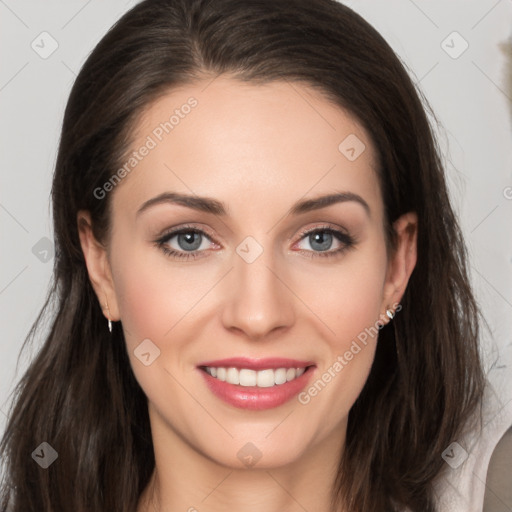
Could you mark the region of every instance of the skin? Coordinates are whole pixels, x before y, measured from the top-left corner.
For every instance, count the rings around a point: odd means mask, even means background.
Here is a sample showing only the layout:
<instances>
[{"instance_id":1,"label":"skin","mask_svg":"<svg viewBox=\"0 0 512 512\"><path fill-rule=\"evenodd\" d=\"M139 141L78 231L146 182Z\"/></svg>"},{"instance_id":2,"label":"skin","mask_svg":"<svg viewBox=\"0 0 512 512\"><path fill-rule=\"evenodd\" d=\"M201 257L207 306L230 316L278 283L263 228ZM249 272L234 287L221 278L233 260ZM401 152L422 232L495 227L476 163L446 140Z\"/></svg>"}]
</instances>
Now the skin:
<instances>
[{"instance_id":1,"label":"skin","mask_svg":"<svg viewBox=\"0 0 512 512\"><path fill-rule=\"evenodd\" d=\"M382 199L376 175L376 153L368 135L353 117L304 84L278 82L262 85L243 83L227 75L175 89L148 107L136 126L133 149L139 148L156 127L193 95L199 103L111 192L113 233L105 248L93 238L89 213L81 210L78 215L81 243L91 281L107 319L121 321L134 374L147 397L157 468L140 501L138 511L169 510L319 511L328 512L331 486L345 440L348 412L363 388L373 361L378 335L369 338L366 345L306 406L293 399L278 407L263 411L241 410L223 402L210 392L196 367L201 361L238 356L291 358L316 362L312 383L323 375L364 329L388 321L385 310L399 303L416 262L417 216L410 211L394 223L399 242L397 252L388 256L385 249ZM167 230L188 224L207 231L195 259L173 259L153 243ZM214 198L226 204L227 215L221 216L170 203L155 205L137 216L137 211L146 200L170 191ZM314 238L300 232L326 226L348 232L357 241L343 253L329 257L313 256L321 252ZM330 194L337 190L359 194L371 208L369 216L358 202L347 201L297 215L286 215L295 201ZM355 134L367 147L357 159L351 162L337 148L349 134ZM134 354L136 347L147 337L160 349L160 356L146 367ZM250 264L235 250L250 235L264 251ZM236 453L248 442L258 449L262 456L252 468L242 464ZM175 250L187 252L175 236L166 242ZM334 238L326 250L332 252L345 244Z\"/></svg>"}]
</instances>

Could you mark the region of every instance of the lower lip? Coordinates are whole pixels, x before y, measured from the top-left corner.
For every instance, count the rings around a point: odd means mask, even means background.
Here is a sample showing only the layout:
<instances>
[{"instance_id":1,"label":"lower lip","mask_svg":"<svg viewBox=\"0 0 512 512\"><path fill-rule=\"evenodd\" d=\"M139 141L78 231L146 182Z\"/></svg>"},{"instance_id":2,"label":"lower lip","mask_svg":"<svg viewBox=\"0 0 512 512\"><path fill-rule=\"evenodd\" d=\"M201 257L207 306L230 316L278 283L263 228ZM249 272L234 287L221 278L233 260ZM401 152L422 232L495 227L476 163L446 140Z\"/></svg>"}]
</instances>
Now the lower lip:
<instances>
[{"instance_id":1,"label":"lower lip","mask_svg":"<svg viewBox=\"0 0 512 512\"><path fill-rule=\"evenodd\" d=\"M302 391L309 381L315 367L309 367L301 376L283 384L265 388L253 386L243 386L231 384L213 377L203 370L199 369L212 393L227 403L238 408L252 410L264 410L277 407L287 402Z\"/></svg>"}]
</instances>

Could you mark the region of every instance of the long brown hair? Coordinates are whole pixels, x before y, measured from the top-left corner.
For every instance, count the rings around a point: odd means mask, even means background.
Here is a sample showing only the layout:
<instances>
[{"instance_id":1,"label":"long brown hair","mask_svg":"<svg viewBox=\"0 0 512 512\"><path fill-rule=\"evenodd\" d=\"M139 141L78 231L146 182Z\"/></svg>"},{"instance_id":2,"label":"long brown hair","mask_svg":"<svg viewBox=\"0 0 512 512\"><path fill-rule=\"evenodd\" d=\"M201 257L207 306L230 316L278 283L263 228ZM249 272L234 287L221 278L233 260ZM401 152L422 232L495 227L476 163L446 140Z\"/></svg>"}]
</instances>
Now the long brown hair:
<instances>
[{"instance_id":1,"label":"long brown hair","mask_svg":"<svg viewBox=\"0 0 512 512\"><path fill-rule=\"evenodd\" d=\"M136 121L147 106L174 87L189 84L198 79L228 73L240 80L256 83L284 80L310 85L357 118L369 132L379 157L379 180L385 207L385 236L390 248L395 240L392 222L405 212L416 211L419 223L417 262L395 319L380 330L375 361L365 386L349 414L346 442L332 495L333 511L343 506L354 512L395 511L408 507L413 512L435 512L433 485L443 470L442 452L476 419L485 382L478 344L481 314L470 288L465 244L449 198L439 148L427 117L428 103L414 85L401 62L378 32L351 9L331 0L146 0L135 6L112 27L88 57L73 86L65 112L52 190L55 248L54 279L47 300L24 345L41 331L48 318L51 324L43 346L19 382L0 449L5 469L0 509L13 511L133 512L155 466L146 398L131 370L120 322L116 323L111 336L89 280L79 240L76 221L78 209L90 210L96 239L107 240L110 226L110 194L99 200L94 193L117 171L131 142ZM35 463L30 454L44 441L58 452L58 459L45 470Z\"/></svg>"}]
</instances>

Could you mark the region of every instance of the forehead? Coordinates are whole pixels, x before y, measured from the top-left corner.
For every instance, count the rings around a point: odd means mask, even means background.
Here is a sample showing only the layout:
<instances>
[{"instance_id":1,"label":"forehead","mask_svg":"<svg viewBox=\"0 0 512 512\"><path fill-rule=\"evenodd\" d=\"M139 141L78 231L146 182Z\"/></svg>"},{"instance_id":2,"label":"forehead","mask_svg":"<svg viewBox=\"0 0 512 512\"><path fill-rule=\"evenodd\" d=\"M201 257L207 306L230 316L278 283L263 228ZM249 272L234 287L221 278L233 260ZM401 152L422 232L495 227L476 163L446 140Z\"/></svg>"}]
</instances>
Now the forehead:
<instances>
[{"instance_id":1,"label":"forehead","mask_svg":"<svg viewBox=\"0 0 512 512\"><path fill-rule=\"evenodd\" d=\"M256 84L222 76L173 89L147 107L134 128L132 150L136 155L126 159L127 176L117 188L114 201L128 206L127 202L139 203L165 191L178 191L217 198L231 205L257 210L276 201L292 202L299 198L342 189L362 195L380 209L380 192L377 180L377 159L373 145L366 131L354 117L305 84L285 81Z\"/></svg>"}]
</instances>

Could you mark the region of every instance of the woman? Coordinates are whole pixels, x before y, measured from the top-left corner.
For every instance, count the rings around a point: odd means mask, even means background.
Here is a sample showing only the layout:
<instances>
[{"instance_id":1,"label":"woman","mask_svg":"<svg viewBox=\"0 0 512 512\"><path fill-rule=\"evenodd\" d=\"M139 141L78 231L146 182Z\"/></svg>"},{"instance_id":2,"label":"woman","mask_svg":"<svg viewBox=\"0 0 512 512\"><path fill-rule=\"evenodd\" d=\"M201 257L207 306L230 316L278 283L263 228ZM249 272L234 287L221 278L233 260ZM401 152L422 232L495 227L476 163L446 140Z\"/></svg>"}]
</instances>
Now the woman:
<instances>
[{"instance_id":1,"label":"woman","mask_svg":"<svg viewBox=\"0 0 512 512\"><path fill-rule=\"evenodd\" d=\"M464 242L449 200L440 156L420 98L398 58L379 34L349 8L330 0L145 0L121 18L92 52L77 78L66 109L52 191L56 250L55 285L33 332L53 304L57 310L46 343L21 381L2 444L7 470L2 510L138 511L197 510L436 511L434 485L443 474L447 448L475 424L485 381L478 352L479 311L469 284Z\"/></svg>"}]
</instances>

